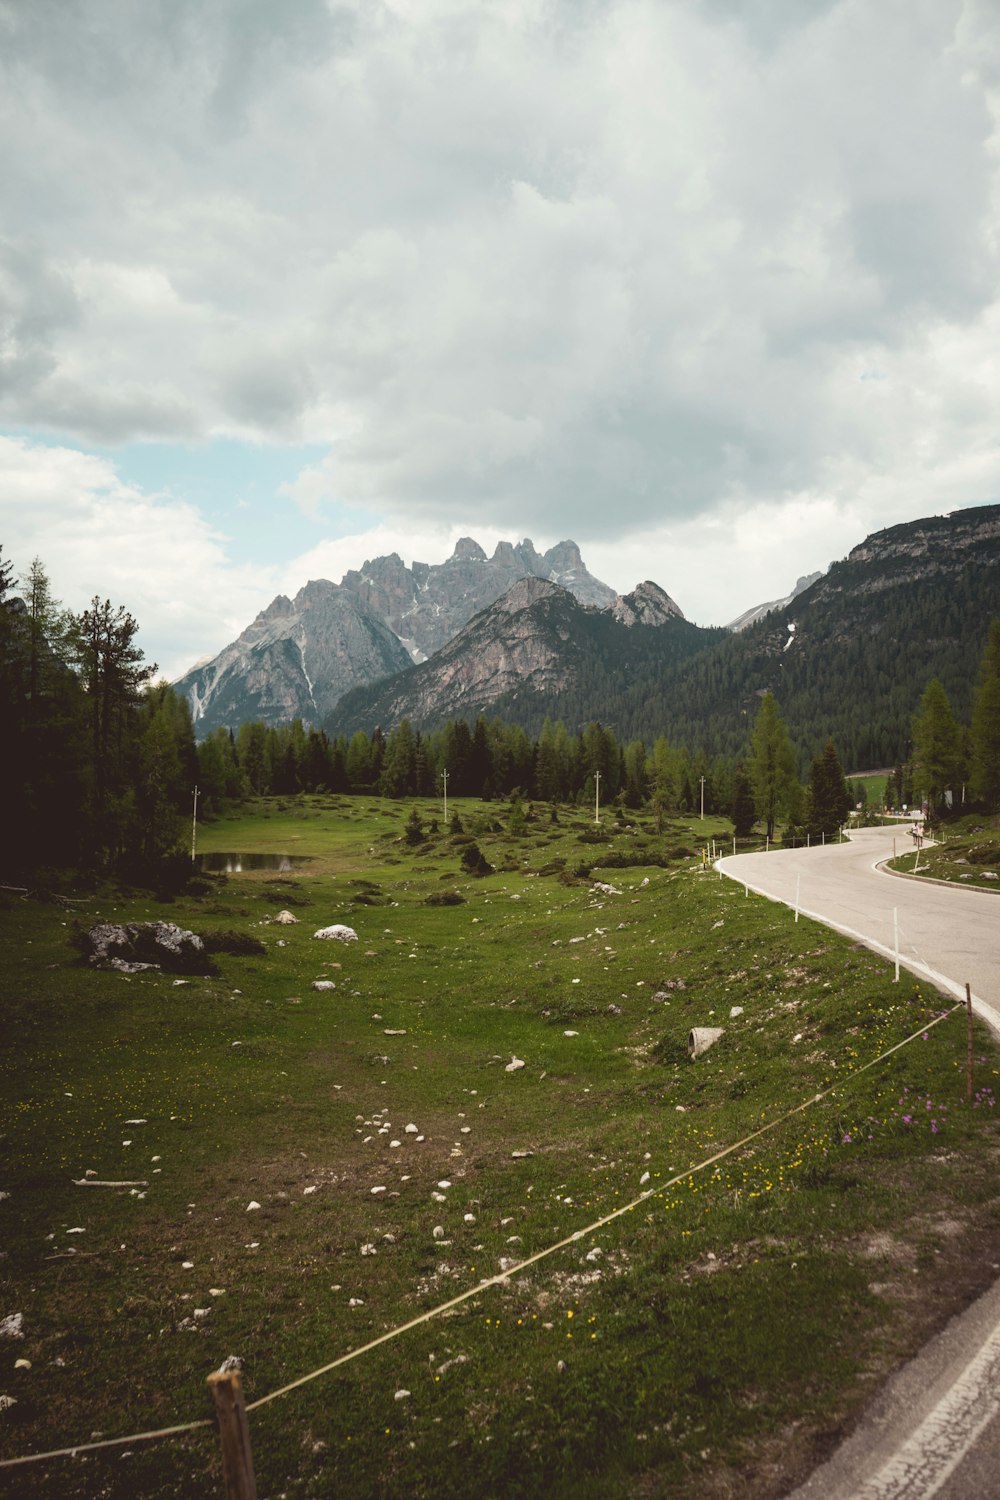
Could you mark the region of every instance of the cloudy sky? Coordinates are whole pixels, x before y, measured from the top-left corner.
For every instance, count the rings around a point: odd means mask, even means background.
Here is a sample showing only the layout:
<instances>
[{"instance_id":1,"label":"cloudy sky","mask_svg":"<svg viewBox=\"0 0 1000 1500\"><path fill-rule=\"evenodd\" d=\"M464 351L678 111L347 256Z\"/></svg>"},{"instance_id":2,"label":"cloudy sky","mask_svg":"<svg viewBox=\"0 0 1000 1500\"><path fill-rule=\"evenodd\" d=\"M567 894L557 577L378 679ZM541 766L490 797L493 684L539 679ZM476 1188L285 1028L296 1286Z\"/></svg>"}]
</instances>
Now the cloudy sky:
<instances>
[{"instance_id":1,"label":"cloudy sky","mask_svg":"<svg viewBox=\"0 0 1000 1500\"><path fill-rule=\"evenodd\" d=\"M230 641L272 597L386 552L440 562L459 537L578 541L591 571L622 591L651 576L699 623L721 623L845 553L871 529L999 498L1000 11L994 0L192 0L0 0L0 543L19 573L39 554L61 599L78 610L96 593L133 611L145 651L171 676Z\"/></svg>"}]
</instances>

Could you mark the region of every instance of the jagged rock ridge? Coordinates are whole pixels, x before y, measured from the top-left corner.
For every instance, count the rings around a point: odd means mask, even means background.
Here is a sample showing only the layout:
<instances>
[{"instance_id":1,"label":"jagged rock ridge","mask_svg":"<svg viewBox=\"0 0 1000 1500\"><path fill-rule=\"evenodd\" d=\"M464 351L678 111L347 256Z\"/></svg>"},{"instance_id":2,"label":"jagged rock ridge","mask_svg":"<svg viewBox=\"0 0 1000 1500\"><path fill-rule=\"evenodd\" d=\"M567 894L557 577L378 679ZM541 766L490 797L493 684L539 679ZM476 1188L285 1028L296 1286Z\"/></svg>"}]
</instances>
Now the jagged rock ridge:
<instances>
[{"instance_id":1,"label":"jagged rock ridge","mask_svg":"<svg viewBox=\"0 0 1000 1500\"><path fill-rule=\"evenodd\" d=\"M785 609L795 599L824 575L820 571L800 577L791 593L782 598L751 607L729 623L726 628L735 632L743 631L763 618L772 611Z\"/></svg>"},{"instance_id":2,"label":"jagged rock ridge","mask_svg":"<svg viewBox=\"0 0 1000 1500\"><path fill-rule=\"evenodd\" d=\"M279 595L238 638L214 658L201 661L174 685L188 699L199 735L252 719L275 725L298 717L311 724L320 723L344 694L357 686L372 683L436 654L470 619L525 577L564 585L584 604L605 607L615 599L614 591L589 573L575 542L567 540L539 555L530 540L498 544L491 559L472 538L460 538L450 558L438 565L415 562L408 568L397 554L377 558L345 574L339 586L327 580L310 581L292 600Z\"/></svg>"},{"instance_id":3,"label":"jagged rock ridge","mask_svg":"<svg viewBox=\"0 0 1000 1500\"><path fill-rule=\"evenodd\" d=\"M431 659L370 688L359 688L343 698L325 726L332 732L370 731L377 725L387 728L405 718L425 729L455 718L490 712L513 717L531 733L548 713L559 716L582 694L597 702L609 699L638 674L659 672L722 638L722 630L704 630L687 622L663 590L648 582L604 609L583 605L566 589L542 578L524 578L473 619Z\"/></svg>"}]
</instances>

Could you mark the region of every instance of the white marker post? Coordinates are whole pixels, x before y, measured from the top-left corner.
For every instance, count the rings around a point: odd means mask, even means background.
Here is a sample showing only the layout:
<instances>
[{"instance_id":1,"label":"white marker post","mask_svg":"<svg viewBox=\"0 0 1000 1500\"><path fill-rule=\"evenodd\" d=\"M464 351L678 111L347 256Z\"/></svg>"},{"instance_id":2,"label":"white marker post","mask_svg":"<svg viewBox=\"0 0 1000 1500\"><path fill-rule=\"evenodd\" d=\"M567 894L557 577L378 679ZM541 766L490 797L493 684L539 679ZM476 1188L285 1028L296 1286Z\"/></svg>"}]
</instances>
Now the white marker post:
<instances>
[{"instance_id":1,"label":"white marker post","mask_svg":"<svg viewBox=\"0 0 1000 1500\"><path fill-rule=\"evenodd\" d=\"M599 791L601 775L600 770L595 770L595 825L599 823Z\"/></svg>"},{"instance_id":2,"label":"white marker post","mask_svg":"<svg viewBox=\"0 0 1000 1500\"><path fill-rule=\"evenodd\" d=\"M898 913L898 909L893 907L894 950L895 960L895 967L894 982L898 983L900 975L899 944Z\"/></svg>"},{"instance_id":3,"label":"white marker post","mask_svg":"<svg viewBox=\"0 0 1000 1500\"><path fill-rule=\"evenodd\" d=\"M194 862L196 857L197 810L199 791L197 784L193 791L192 841L191 846L191 861Z\"/></svg>"},{"instance_id":4,"label":"white marker post","mask_svg":"<svg viewBox=\"0 0 1000 1500\"><path fill-rule=\"evenodd\" d=\"M800 886L801 876L797 874L796 881L795 910L795 923L797 924L799 920L800 892Z\"/></svg>"}]
</instances>

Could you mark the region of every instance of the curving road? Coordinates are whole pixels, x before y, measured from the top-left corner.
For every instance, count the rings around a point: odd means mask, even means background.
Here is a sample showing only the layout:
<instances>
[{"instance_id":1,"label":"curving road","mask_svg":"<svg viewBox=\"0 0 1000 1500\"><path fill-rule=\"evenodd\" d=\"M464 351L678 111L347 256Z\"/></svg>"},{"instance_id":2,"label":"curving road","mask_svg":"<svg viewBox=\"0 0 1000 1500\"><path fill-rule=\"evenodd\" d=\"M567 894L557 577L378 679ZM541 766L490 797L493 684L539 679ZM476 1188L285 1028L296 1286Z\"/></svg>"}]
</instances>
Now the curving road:
<instances>
[{"instance_id":1,"label":"curving road","mask_svg":"<svg viewBox=\"0 0 1000 1500\"><path fill-rule=\"evenodd\" d=\"M965 982L971 985L976 1011L1000 1032L1000 892L974 890L894 876L876 868L879 862L893 857L893 840L901 854L913 846L907 829L857 829L846 844L725 857L716 862L720 871L755 891L795 907L797 889L800 911L858 939L889 958L894 956L894 908L898 914L900 963L921 977L927 977L960 999L965 999Z\"/></svg>"},{"instance_id":2,"label":"curving road","mask_svg":"<svg viewBox=\"0 0 1000 1500\"><path fill-rule=\"evenodd\" d=\"M959 1500L1000 1495L1000 1282L955 1320L913 1360L890 1379L849 1440L792 1495L791 1500ZM905 830L865 829L854 832L849 843L818 848L725 857L716 866L729 877L856 938L891 959L898 948L901 965L963 1000L969 982L976 1011L1000 1034L1000 894L897 878L875 867L893 854L893 837L900 852L913 845Z\"/></svg>"}]
</instances>

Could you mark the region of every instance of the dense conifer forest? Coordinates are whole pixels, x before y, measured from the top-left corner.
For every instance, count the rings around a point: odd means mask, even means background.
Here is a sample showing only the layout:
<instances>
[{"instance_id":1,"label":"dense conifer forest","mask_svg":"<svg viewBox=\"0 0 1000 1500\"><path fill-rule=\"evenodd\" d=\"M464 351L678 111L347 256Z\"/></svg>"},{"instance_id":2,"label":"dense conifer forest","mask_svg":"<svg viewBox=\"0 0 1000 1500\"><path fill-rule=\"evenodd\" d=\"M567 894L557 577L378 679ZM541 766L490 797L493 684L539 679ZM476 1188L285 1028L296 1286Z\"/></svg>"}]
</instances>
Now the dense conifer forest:
<instances>
[{"instance_id":1,"label":"dense conifer forest","mask_svg":"<svg viewBox=\"0 0 1000 1500\"><path fill-rule=\"evenodd\" d=\"M746 636L730 638L679 668L663 696L624 682L609 700L617 722L577 721L592 699L562 694L536 728L500 714L451 721L425 732L404 719L387 730L334 735L296 720L280 729L253 722L220 729L197 744L188 705L143 659L132 614L98 596L77 616L54 601L40 560L18 582L0 553L0 701L8 768L8 804L3 852L4 876L65 866L139 881L181 877L195 786L202 818L251 796L321 790L393 797L441 795L468 796L651 809L660 818L673 811L725 813L745 833L757 818L772 837L780 824L787 838L833 830L843 822L849 803L842 766L893 766L885 800L926 802L931 813L943 812L959 794L992 809L1000 803L1000 611L987 634L980 611L986 581L972 574L957 587L924 588L919 608L903 609L891 632L877 628L877 598L864 631L837 652L810 657L807 638L824 609L822 598L801 612L793 651L773 648L788 632L771 617ZM940 675L916 677L916 659L940 662ZM931 629L929 655L921 630ZM960 682L953 701L946 684Z\"/></svg>"}]
</instances>

